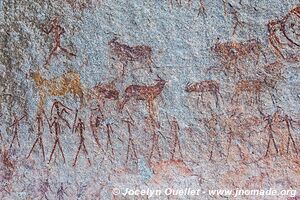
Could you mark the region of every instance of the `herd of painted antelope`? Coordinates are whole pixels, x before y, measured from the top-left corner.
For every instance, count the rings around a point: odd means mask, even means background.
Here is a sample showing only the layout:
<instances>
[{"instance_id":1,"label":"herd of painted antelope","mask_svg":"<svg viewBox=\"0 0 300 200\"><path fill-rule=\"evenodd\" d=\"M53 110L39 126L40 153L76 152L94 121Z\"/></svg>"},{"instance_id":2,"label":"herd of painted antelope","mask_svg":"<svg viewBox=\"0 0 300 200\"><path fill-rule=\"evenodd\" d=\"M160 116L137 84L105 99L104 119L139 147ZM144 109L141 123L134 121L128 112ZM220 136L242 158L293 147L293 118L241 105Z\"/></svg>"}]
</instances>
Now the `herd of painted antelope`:
<instances>
[{"instance_id":1,"label":"herd of painted antelope","mask_svg":"<svg viewBox=\"0 0 300 200\"><path fill-rule=\"evenodd\" d=\"M56 149L60 152L65 163L65 158L61 141L62 127L68 127L71 131L79 134L79 143L73 163L75 167L80 151L84 153L89 164L91 163L85 141L86 124L84 119L80 118L78 114L81 110L70 108L56 98L52 105L50 115L45 112L45 103L48 98L54 98L72 94L80 99L80 103L82 107L86 106L90 100L97 100L97 107L91 110L91 115L88 123L95 143L102 149L101 141L99 141L99 129L104 127L107 134L106 147L113 156L115 150L113 145L112 136L114 131L110 123L103 124L104 118L103 110L107 101L115 101L117 110L122 111L130 100L143 101L148 106L149 126L152 132L152 141L149 158L150 162L155 152L161 159L161 150L159 146L159 138L163 137L159 130L160 126L157 117L155 102L162 94L164 89L167 85L168 80L163 80L158 74L156 82L150 85L134 84L127 86L122 95L116 86L116 80L109 83L100 83L89 89L85 89L81 82L79 73L73 71L50 79L45 78L39 71L29 70L30 77L34 82L39 95L38 109L36 119L37 136L29 152L27 157L31 156L38 144L44 160L46 159L43 141L44 125L48 125L48 130L54 137L54 144L47 162L51 163ZM206 72L221 71L228 77L239 78L234 87L234 92L230 101L238 103L245 93L251 101L251 106L256 105L262 117L251 120L252 125L265 123L264 130L268 133L266 156L273 146L277 154L283 151L290 152L290 145L298 155L299 150L292 132L300 122L291 117L283 112L278 111L269 115L263 113L263 104L260 96L267 91L273 102L277 101L274 92L279 81L284 79L282 72L284 68L284 63L300 63L300 54L288 54L287 48L297 51L300 46L299 42L300 32L299 26L300 18L300 6L296 6L280 19L272 20L267 24L269 45L277 57L275 62L265 64L262 69L263 75L257 78L246 79L247 70L243 62L250 59L255 61L254 65L257 65L262 55L267 63L267 58L262 44L257 38L239 42L235 41L222 42L218 41L211 49L218 59L221 67L211 68ZM145 64L149 69L149 73L153 73L154 62L152 48L146 45L130 46L121 42L119 38L114 38L108 42L111 57L122 65L122 76L126 75L128 68L133 63ZM216 80L204 80L187 84L184 91L188 94L194 93L201 98L202 105L205 105L204 95L215 98L216 107L220 106L220 101L224 101L220 87L220 83ZM62 52L71 57L77 55L61 45L61 38L64 33L64 29L59 23L58 19L54 18L48 28L42 28L43 33L54 34L54 45L46 59L45 66L49 66L56 53ZM221 121L213 113L211 118L202 120L205 124L205 129L213 135L217 135L216 127L220 126L229 133L241 128L241 122L237 122L237 115L232 116L233 118ZM175 159L177 149L183 160L179 136L180 127L174 116L172 120L168 119L172 134L171 145L171 159ZM127 124L128 132L128 147L126 157L126 163L130 156L137 160L138 156L131 130L134 120L130 116L128 120L122 120ZM20 146L18 134L22 120L26 119L26 115L19 117L14 113L14 119L11 126L13 134L9 144L11 149L15 143ZM284 150L279 147L275 138L277 125L283 126L287 134L287 144ZM74 116L73 125L67 119L71 112ZM211 149L209 159L213 160L213 149ZM232 141L231 135L229 141L230 145ZM212 141L211 147L216 145Z\"/></svg>"}]
</instances>

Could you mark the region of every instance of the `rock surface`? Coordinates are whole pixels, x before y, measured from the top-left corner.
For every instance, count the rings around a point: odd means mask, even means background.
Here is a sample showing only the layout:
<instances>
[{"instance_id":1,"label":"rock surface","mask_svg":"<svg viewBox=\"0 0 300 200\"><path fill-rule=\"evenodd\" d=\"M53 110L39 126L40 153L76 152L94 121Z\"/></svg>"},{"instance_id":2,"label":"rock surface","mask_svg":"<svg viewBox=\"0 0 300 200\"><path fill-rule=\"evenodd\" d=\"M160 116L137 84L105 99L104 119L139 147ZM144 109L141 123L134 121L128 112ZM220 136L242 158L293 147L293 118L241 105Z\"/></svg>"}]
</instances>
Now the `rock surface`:
<instances>
[{"instance_id":1,"label":"rock surface","mask_svg":"<svg viewBox=\"0 0 300 200\"><path fill-rule=\"evenodd\" d=\"M165 0L161 1L93 0L56 0L52 1L28 0L2 0L0 4L1 26L0 77L0 131L1 151L0 174L0 199L207 199L297 199L295 191L300 195L300 91L300 6L298 0L223 1L219 0L189 1ZM253 190L290 190L288 195L266 195L262 196L248 195L233 197L238 189ZM121 195L128 190L152 190L158 193L141 195ZM171 192L168 188L183 190L200 190L199 194ZM213 194L211 190L232 190L232 194Z\"/></svg>"}]
</instances>

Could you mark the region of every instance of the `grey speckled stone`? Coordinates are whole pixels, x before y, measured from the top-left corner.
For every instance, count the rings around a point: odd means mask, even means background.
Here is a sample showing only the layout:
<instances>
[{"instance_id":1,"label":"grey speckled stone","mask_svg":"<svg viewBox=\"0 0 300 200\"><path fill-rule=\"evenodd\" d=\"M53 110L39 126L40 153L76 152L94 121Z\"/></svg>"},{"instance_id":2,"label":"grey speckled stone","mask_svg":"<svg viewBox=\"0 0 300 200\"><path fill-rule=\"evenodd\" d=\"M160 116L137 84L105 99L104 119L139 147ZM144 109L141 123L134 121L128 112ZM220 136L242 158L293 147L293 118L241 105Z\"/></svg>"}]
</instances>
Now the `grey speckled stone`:
<instances>
[{"instance_id":1,"label":"grey speckled stone","mask_svg":"<svg viewBox=\"0 0 300 200\"><path fill-rule=\"evenodd\" d=\"M299 45L283 46L282 51L285 58L279 57L270 43L267 25L270 20L282 19L300 2L296 0L283 1L277 0L248 0L238 1L228 0L227 5L220 0L204 0L205 12L199 12L199 1L192 1L191 5L183 0L180 6L177 1L157 0L114 0L57 0L53 1L27 0L0 0L1 25L0 80L0 131L1 135L0 190L0 199L148 199L211 199L234 198L208 194L210 189L278 189L293 189L300 193L299 161L300 127L300 110ZM57 148L52 161L48 163L55 140L55 129L50 132L48 122L44 117L43 141L46 157L45 162L38 142L28 159L29 153L37 137L38 124L36 120L41 92L46 88L57 89L63 82L54 83L54 79L71 71L78 74L84 97L84 104L80 103L80 99L73 88L59 96L44 91L47 96L43 108L50 121L51 108L55 98L73 110L63 115L70 124L70 129L60 118L61 130L60 139L66 162L65 164ZM232 42L241 43L251 39L259 41L265 56L261 54L258 60L253 48L249 50L254 52L239 59L237 64L230 66L241 68L241 73L235 75L229 71L220 71L212 69L229 66L232 61L222 62L222 56L213 51L213 46L219 43ZM129 100L121 112L117 107L125 97L126 89L129 85L149 86L157 84L158 76L167 82L160 95L154 99L155 119L151 119L147 101ZM152 63L141 61L127 62L123 76L121 60L113 54L108 44L115 37L132 50L136 45L146 45L152 48ZM201 190L201 195L166 195L146 196L114 195L115 187L124 192L128 189L162 190L168 188ZM99 102L91 96L92 88L100 83L105 84L112 82L120 93L118 100L106 100L101 112L91 111ZM251 103L251 94L246 92L236 97L238 81L243 80L277 81L273 88L264 81L260 99ZM220 85L217 106L215 94L204 93L203 100L196 94L185 92L186 84L213 79ZM76 123L80 117L85 125L84 137L91 165L87 161L85 153L81 148L76 166L72 166L80 141L79 131L72 131L76 108L79 109ZM45 33L42 28L50 29L54 18L58 18L58 25L63 28L60 44L67 52L58 49L46 65L48 56L55 46L55 32ZM91 117L101 116L101 122L95 133L102 147L97 146L90 122ZM14 112L18 118L26 114L17 130L20 146L14 140ZM39 88L32 76L32 72L38 72L50 82ZM282 63L280 71L269 75L263 67L275 62ZM289 196L240 196L236 199L287 199ZM289 20L295 21L294 31L299 34L300 17L295 14ZM290 131L282 120L285 115L292 118ZM132 117L131 136L124 120ZM281 42L289 43L281 32L276 31ZM266 120L268 115L272 116L271 129ZM113 132L108 132L107 125L111 125ZM270 136L273 136L277 151L274 146ZM177 121L179 128L177 132L175 126ZM154 69L149 73L149 65ZM299 35L294 40L300 41ZM234 55L236 50L231 46ZM73 52L76 56L68 55Z\"/></svg>"}]
</instances>

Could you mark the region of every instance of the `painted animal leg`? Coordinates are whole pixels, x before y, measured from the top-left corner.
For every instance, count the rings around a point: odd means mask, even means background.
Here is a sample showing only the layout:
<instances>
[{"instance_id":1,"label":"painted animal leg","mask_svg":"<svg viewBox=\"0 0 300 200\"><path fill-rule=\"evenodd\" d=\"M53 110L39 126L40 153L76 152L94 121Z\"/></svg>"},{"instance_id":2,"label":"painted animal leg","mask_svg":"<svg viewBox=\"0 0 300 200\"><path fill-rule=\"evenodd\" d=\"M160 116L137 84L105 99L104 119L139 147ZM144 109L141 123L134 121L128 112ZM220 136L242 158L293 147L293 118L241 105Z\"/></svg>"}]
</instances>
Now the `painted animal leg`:
<instances>
[{"instance_id":1,"label":"painted animal leg","mask_svg":"<svg viewBox=\"0 0 300 200\"><path fill-rule=\"evenodd\" d=\"M84 142L82 142L83 144L83 149L86 155L86 157L90 166L91 166L91 161L90 161L88 152Z\"/></svg>"},{"instance_id":2,"label":"painted animal leg","mask_svg":"<svg viewBox=\"0 0 300 200\"><path fill-rule=\"evenodd\" d=\"M155 149L157 151L160 161L161 159L162 155L161 157L161 152L159 146L158 141L153 144L150 156L150 160L152 158L152 154L153 156Z\"/></svg>"},{"instance_id":3,"label":"painted animal leg","mask_svg":"<svg viewBox=\"0 0 300 200\"><path fill-rule=\"evenodd\" d=\"M130 144L131 143L128 143L126 156L126 160L125 163L127 164L129 158Z\"/></svg>"},{"instance_id":4,"label":"painted animal leg","mask_svg":"<svg viewBox=\"0 0 300 200\"><path fill-rule=\"evenodd\" d=\"M277 154L279 152L274 138L272 133L270 133L269 138L267 149L265 156L267 156L269 152L269 150L271 147L270 146L272 140L274 147L276 151Z\"/></svg>"},{"instance_id":5,"label":"painted animal leg","mask_svg":"<svg viewBox=\"0 0 300 200\"><path fill-rule=\"evenodd\" d=\"M229 137L228 141L229 139L228 143L227 154L226 159L227 161L230 155L230 151L232 143L232 133L229 133Z\"/></svg>"},{"instance_id":6,"label":"painted animal leg","mask_svg":"<svg viewBox=\"0 0 300 200\"><path fill-rule=\"evenodd\" d=\"M16 138L18 146L19 147L20 147L20 143L18 134L16 134Z\"/></svg>"},{"instance_id":7,"label":"painted animal leg","mask_svg":"<svg viewBox=\"0 0 300 200\"><path fill-rule=\"evenodd\" d=\"M45 162L45 153L43 143L41 136L39 140L40 142L39 141L40 146L41 150L42 148L43 159Z\"/></svg>"},{"instance_id":8,"label":"painted animal leg","mask_svg":"<svg viewBox=\"0 0 300 200\"><path fill-rule=\"evenodd\" d=\"M298 154L298 149L297 149L295 141L293 137L292 136L291 132L290 131L290 127L289 122L286 122L287 124L288 131L289 135L287 147L287 153L289 153L289 149L290 141L292 141L292 144L297 154Z\"/></svg>"},{"instance_id":9,"label":"painted animal leg","mask_svg":"<svg viewBox=\"0 0 300 200\"><path fill-rule=\"evenodd\" d=\"M289 136L288 140L287 149L287 153L289 153L290 140L291 141L292 141L293 148L294 148L297 154L298 154L298 151L294 140L292 136Z\"/></svg>"},{"instance_id":10,"label":"painted animal leg","mask_svg":"<svg viewBox=\"0 0 300 200\"><path fill-rule=\"evenodd\" d=\"M129 158L130 148L131 147L132 152L135 159L137 160L137 155L135 149L134 144L132 140L130 140L128 144L127 152L126 159L126 165L127 163Z\"/></svg>"},{"instance_id":11,"label":"painted animal leg","mask_svg":"<svg viewBox=\"0 0 300 200\"><path fill-rule=\"evenodd\" d=\"M177 139L174 150L172 158L173 160L175 156L176 147L178 147L178 149L181 159L183 159L183 154L182 153L180 144L179 139Z\"/></svg>"},{"instance_id":12,"label":"painted animal leg","mask_svg":"<svg viewBox=\"0 0 300 200\"><path fill-rule=\"evenodd\" d=\"M65 163L65 158L62 148L60 141L58 139L58 145L62 155L64 163Z\"/></svg>"},{"instance_id":13,"label":"painted animal leg","mask_svg":"<svg viewBox=\"0 0 300 200\"><path fill-rule=\"evenodd\" d=\"M81 142L76 153L75 160L74 158L73 166L75 166L77 161L78 156L82 145L82 144Z\"/></svg>"},{"instance_id":14,"label":"painted animal leg","mask_svg":"<svg viewBox=\"0 0 300 200\"><path fill-rule=\"evenodd\" d=\"M10 149L11 148L15 140L17 140L17 143L20 148L20 144L18 138L17 133L14 133L14 135L10 145Z\"/></svg>"},{"instance_id":15,"label":"painted animal leg","mask_svg":"<svg viewBox=\"0 0 300 200\"><path fill-rule=\"evenodd\" d=\"M95 128L92 128L92 133L95 141L99 148L102 149L101 146L99 139L95 132L97 132L93 129Z\"/></svg>"},{"instance_id":16,"label":"painted animal leg","mask_svg":"<svg viewBox=\"0 0 300 200\"><path fill-rule=\"evenodd\" d=\"M154 143L153 141L150 154L149 158L149 162L150 162L154 152Z\"/></svg>"},{"instance_id":17,"label":"painted animal leg","mask_svg":"<svg viewBox=\"0 0 300 200\"><path fill-rule=\"evenodd\" d=\"M110 145L112 155L114 155L114 151L113 147L110 133L113 132L111 126L109 125L107 125L107 138L108 136L107 141L107 150Z\"/></svg>"},{"instance_id":18,"label":"painted animal leg","mask_svg":"<svg viewBox=\"0 0 300 200\"><path fill-rule=\"evenodd\" d=\"M37 138L34 143L27 157L28 158L29 158L33 150L39 139L40 138Z\"/></svg>"},{"instance_id":19,"label":"painted animal leg","mask_svg":"<svg viewBox=\"0 0 300 200\"><path fill-rule=\"evenodd\" d=\"M148 111L151 119L155 121L156 123L156 114L155 110L154 101L155 100L152 99L148 100Z\"/></svg>"},{"instance_id":20,"label":"painted animal leg","mask_svg":"<svg viewBox=\"0 0 300 200\"><path fill-rule=\"evenodd\" d=\"M57 138L55 141L55 143L53 147L52 151L50 155L50 158L48 162L49 164L51 162L53 154L55 150L56 146L58 142Z\"/></svg>"}]
</instances>

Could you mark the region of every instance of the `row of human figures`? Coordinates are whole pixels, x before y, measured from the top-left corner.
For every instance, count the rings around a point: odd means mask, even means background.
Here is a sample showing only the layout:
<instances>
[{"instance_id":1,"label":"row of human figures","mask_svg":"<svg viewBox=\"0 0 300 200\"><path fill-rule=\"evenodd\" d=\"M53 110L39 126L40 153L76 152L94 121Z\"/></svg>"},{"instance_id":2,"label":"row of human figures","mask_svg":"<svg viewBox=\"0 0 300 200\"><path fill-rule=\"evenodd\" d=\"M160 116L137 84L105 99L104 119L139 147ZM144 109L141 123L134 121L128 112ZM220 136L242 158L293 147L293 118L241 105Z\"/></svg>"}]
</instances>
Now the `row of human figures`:
<instances>
[{"instance_id":1,"label":"row of human figures","mask_svg":"<svg viewBox=\"0 0 300 200\"><path fill-rule=\"evenodd\" d=\"M67 118L72 113L75 111L68 107L61 102L55 99L51 108L50 115L49 117L44 110L38 113L35 121L36 137L30 151L27 156L28 159L37 148L41 151L44 162L46 159L43 137L46 130L44 125L48 125L48 129L50 133L54 138L54 144L53 144L48 163L52 161L55 151L57 151L62 157L64 164L66 161L61 141L61 136L63 132L63 128L69 129L73 134L76 133L79 135L79 143L73 163L75 167L80 152L84 154L89 164L91 164L88 151L85 143L86 135L88 131L84 121L82 118L78 117L78 108L75 112L73 124L71 124ZM114 132L112 127L112 123L104 123L104 117L102 112L99 107L91 110L91 115L89 121L89 126L95 143L102 152L104 150L99 139L99 129L104 127L107 134L106 149L113 157L115 154L115 150L113 146L113 140L112 140ZM128 146L126 158L126 164L129 160L131 156L136 163L138 159L135 144L131 130L134 125L134 121L128 112L130 118L121 120L127 124L128 132ZM21 122L26 119L26 115L19 117L14 113L14 119L12 125L11 125L13 136L10 142L10 148L14 148L12 147L17 144L20 148L19 134ZM159 148L157 138L158 136L154 129L153 141L154 141L149 160L153 157L155 148L158 152L160 158L162 156ZM176 132L174 136L175 148L179 147L180 154L182 158L182 155L179 140L178 126L177 122L173 120L170 123L176 127ZM175 149L171 154L171 158L175 159ZM152 118L149 122L152 126L154 122Z\"/></svg>"},{"instance_id":2,"label":"row of human figures","mask_svg":"<svg viewBox=\"0 0 300 200\"><path fill-rule=\"evenodd\" d=\"M27 156L28 159L35 150L39 150L42 154L44 162L46 159L43 137L45 132L45 124L48 125L48 129L51 135L54 139L54 143L48 161L49 164L53 159L55 152L59 152L65 164L66 161L61 140L64 128L67 128L72 134L77 133L79 137L79 144L73 162L74 167L77 163L78 157L82 152L90 166L91 162L86 143L86 134L90 132L94 142L100 150L109 154L109 160L115 155L114 142L113 140L115 133L113 129L113 123L104 122L105 118L99 109L91 110L89 122L89 130L83 119L79 115L79 109L73 110L66 106L58 100L54 100L49 116L43 111L39 113L36 118L36 137ZM240 130L247 132L250 127L257 127L262 125L264 133L267 134L267 149L264 156L268 156L273 148L276 154L281 154L285 151L287 153L293 152L298 155L299 151L297 141L294 136L300 123L279 109L271 115L261 114L261 118L250 119L246 118L240 119L241 113L237 114L233 114L229 117L222 119L217 115L213 115L209 118L202 118L204 130L208 132L210 136L209 153L209 160L213 160L215 148L219 145L216 140L216 135L223 133L223 137L229 135L228 152L233 144L234 137L240 134ZM163 153L160 144L161 138L166 136L160 131L160 126L155 119L149 118L145 122L151 134L152 145L149 154L149 163L153 159L161 159ZM170 159L185 159L181 147L180 132L181 130L175 117L171 118L167 117L169 123L171 136L170 145ZM136 123L128 112L128 118L121 120L126 124L128 136L126 158L125 163L127 164L130 159L137 163L138 157L137 144L132 133L132 128ZM19 117L14 113L14 119L11 126L13 134L10 144L10 149L16 144L20 147L19 135L20 123L26 119L26 115ZM106 150L104 150L99 137L99 130L102 128L106 130ZM282 143L276 135L280 135L282 131L286 134L285 139L281 138L287 143L284 151L278 143ZM74 122L69 122L70 113ZM248 125L243 121L251 121Z\"/></svg>"}]
</instances>

